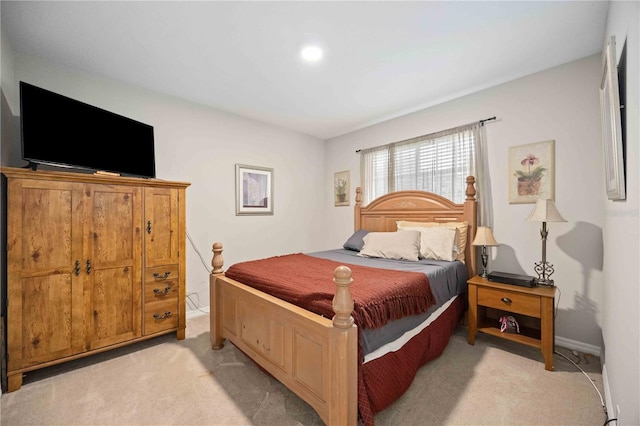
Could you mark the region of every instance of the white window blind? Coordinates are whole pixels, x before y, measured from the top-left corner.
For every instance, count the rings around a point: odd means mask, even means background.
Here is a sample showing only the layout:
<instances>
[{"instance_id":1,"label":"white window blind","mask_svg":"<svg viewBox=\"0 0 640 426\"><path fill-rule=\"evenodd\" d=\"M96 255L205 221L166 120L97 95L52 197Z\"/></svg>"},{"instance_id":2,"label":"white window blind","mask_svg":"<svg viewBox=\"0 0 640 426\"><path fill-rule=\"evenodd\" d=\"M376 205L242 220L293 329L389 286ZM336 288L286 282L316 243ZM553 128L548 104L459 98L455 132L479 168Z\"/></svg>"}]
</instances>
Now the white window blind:
<instances>
[{"instance_id":1,"label":"white window blind","mask_svg":"<svg viewBox=\"0 0 640 426\"><path fill-rule=\"evenodd\" d=\"M361 150L361 181L363 200L365 205L376 198L387 193L402 190L423 190L441 195L458 203L464 203L467 176L477 176L477 147L480 123L476 122L471 124L378 147Z\"/></svg>"}]
</instances>

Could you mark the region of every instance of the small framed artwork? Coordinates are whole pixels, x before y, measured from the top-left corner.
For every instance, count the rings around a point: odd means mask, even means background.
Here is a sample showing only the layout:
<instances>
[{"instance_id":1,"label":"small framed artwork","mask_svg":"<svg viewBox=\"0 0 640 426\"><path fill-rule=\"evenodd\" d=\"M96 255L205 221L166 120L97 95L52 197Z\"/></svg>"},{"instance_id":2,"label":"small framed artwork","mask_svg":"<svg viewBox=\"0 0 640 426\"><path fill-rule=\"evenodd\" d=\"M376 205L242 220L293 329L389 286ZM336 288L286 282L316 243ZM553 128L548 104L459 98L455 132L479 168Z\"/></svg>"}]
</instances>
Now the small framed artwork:
<instances>
[{"instance_id":1,"label":"small framed artwork","mask_svg":"<svg viewBox=\"0 0 640 426\"><path fill-rule=\"evenodd\" d=\"M616 64L616 47L615 36L612 36L606 47L603 65L603 71L600 89L602 133L604 148L605 179L607 198L611 200L626 200L623 135L622 132L618 73L618 68Z\"/></svg>"},{"instance_id":2,"label":"small framed artwork","mask_svg":"<svg viewBox=\"0 0 640 426\"><path fill-rule=\"evenodd\" d=\"M522 203L534 203L539 199L554 199L555 149L555 140L547 141L509 147L509 174L508 179L509 191L509 203L513 204Z\"/></svg>"},{"instance_id":3,"label":"small framed artwork","mask_svg":"<svg viewBox=\"0 0 640 426\"><path fill-rule=\"evenodd\" d=\"M273 215L273 169L246 165L236 164L236 215Z\"/></svg>"},{"instance_id":4,"label":"small framed artwork","mask_svg":"<svg viewBox=\"0 0 640 426\"><path fill-rule=\"evenodd\" d=\"M349 177L349 171L344 171L340 172L336 172L334 175L334 200L335 206L349 206L350 202L349 197L349 184L350 186Z\"/></svg>"}]
</instances>

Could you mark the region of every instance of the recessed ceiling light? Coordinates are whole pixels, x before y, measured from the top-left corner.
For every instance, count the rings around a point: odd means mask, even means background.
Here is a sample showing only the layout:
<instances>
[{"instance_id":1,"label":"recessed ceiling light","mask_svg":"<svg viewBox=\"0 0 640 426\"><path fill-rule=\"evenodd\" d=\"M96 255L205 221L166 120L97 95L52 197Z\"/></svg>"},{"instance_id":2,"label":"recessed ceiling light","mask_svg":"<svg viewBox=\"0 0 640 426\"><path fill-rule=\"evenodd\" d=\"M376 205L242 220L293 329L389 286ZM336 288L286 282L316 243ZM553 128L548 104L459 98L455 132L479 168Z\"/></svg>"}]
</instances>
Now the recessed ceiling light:
<instances>
[{"instance_id":1,"label":"recessed ceiling light","mask_svg":"<svg viewBox=\"0 0 640 426\"><path fill-rule=\"evenodd\" d=\"M317 46L313 45L309 45L304 47L301 51L301 56L305 61L310 62L316 62L323 58L323 52L321 48Z\"/></svg>"}]
</instances>

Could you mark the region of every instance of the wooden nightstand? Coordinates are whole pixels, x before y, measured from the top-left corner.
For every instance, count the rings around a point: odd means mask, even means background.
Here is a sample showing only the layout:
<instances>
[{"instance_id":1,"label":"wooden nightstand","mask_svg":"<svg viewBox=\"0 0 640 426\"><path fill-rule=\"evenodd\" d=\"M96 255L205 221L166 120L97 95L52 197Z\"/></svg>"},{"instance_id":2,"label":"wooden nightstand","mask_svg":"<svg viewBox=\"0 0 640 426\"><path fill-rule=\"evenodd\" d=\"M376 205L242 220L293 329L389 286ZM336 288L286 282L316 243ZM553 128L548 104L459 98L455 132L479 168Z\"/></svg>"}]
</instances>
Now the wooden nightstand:
<instances>
[{"instance_id":1,"label":"wooden nightstand","mask_svg":"<svg viewBox=\"0 0 640 426\"><path fill-rule=\"evenodd\" d=\"M476 332L482 332L541 349L544 358L546 370L553 370L554 335L554 311L555 287L534 287L530 288L490 281L479 276L475 276L468 280L468 320L469 324L468 337L469 344L474 345ZM499 317L503 315L513 315L520 324L520 334L500 332Z\"/></svg>"}]
</instances>

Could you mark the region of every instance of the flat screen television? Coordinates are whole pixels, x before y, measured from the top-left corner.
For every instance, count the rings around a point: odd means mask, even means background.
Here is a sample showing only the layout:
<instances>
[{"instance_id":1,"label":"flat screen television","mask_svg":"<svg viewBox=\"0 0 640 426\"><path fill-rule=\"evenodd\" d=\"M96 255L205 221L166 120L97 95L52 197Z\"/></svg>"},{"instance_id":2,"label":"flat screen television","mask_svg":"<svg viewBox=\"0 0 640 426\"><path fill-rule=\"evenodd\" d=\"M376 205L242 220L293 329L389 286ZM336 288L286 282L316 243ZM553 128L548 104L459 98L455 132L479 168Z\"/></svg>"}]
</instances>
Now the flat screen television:
<instances>
[{"instance_id":1,"label":"flat screen television","mask_svg":"<svg viewBox=\"0 0 640 426\"><path fill-rule=\"evenodd\" d=\"M100 171L149 178L155 178L154 130L152 126L131 119L35 86L21 81L20 86L20 97L22 157L34 169L40 164L87 170Z\"/></svg>"}]
</instances>

